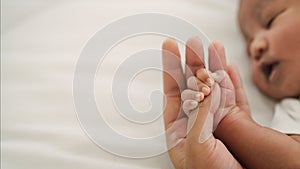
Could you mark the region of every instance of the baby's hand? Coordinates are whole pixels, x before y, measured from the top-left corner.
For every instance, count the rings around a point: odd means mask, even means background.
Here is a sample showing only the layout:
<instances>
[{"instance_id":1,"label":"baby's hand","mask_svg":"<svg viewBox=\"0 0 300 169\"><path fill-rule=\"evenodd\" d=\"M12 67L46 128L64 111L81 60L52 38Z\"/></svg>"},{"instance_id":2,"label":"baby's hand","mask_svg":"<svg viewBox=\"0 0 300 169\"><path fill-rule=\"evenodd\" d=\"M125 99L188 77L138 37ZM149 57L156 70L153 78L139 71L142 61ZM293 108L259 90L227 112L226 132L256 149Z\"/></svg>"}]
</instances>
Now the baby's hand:
<instances>
[{"instance_id":1,"label":"baby's hand","mask_svg":"<svg viewBox=\"0 0 300 169\"><path fill-rule=\"evenodd\" d=\"M235 94L233 85L231 80L228 74L225 70L220 69L216 70L212 73L204 68L201 68L196 71L196 76L192 76L187 79L187 89L183 91L181 96L183 103L183 110L189 118L191 113L197 113L199 104L205 104L202 106L209 106L211 115L213 119L213 124L212 131L214 131L220 122L225 116L231 112L231 110L234 106L235 98ZM205 97L210 95L212 92L212 97L211 104L208 105L204 103L199 103L204 101Z\"/></svg>"},{"instance_id":2,"label":"baby's hand","mask_svg":"<svg viewBox=\"0 0 300 169\"><path fill-rule=\"evenodd\" d=\"M202 69L197 70L197 77L193 76L192 75L189 79L188 77L187 83L188 89L184 90L181 95L181 96L183 103L183 110L188 117L191 112L196 111L200 102L204 100L205 96L208 96L211 92L213 86L215 82L214 78L212 77L210 72L209 72L204 68L200 68Z\"/></svg>"}]
</instances>

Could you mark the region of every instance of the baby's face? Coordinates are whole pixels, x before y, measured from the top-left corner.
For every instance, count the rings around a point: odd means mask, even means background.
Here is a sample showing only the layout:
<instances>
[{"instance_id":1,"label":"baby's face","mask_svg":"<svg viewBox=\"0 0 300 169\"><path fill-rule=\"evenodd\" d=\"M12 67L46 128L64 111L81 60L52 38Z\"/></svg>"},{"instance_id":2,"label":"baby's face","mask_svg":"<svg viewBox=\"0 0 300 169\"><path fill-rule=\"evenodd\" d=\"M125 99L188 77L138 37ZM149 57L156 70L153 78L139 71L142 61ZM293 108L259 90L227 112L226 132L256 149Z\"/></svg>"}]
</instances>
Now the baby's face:
<instances>
[{"instance_id":1,"label":"baby's face","mask_svg":"<svg viewBox=\"0 0 300 169\"><path fill-rule=\"evenodd\" d=\"M239 15L239 20L240 26L246 40L248 53L252 63L252 72L253 80L260 89L268 95L276 99L280 99L288 97L299 97L300 93L300 0L241 0Z\"/></svg>"}]
</instances>

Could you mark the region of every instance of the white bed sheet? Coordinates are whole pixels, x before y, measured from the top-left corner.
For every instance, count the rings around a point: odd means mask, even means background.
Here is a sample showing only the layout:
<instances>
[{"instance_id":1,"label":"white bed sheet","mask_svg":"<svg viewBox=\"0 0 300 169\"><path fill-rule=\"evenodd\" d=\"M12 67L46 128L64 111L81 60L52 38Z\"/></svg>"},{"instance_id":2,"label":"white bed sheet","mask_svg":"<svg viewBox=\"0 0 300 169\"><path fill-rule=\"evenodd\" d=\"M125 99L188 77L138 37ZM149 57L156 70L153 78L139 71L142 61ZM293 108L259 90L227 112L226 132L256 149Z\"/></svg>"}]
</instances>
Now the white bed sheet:
<instances>
[{"instance_id":1,"label":"white bed sheet","mask_svg":"<svg viewBox=\"0 0 300 169\"><path fill-rule=\"evenodd\" d=\"M71 1L67 0L61 1L31 0L27 1L9 0L3 0L1 7L2 12L1 47L1 71L2 75L1 84L2 88L1 95L1 168L5 169L24 168L58 168L101 168L120 169L131 168L173 168L167 153L162 154L155 157L143 159L134 159L119 157L102 150L89 139L81 128L74 109L72 93L72 84L74 69L82 48L88 39L100 28L117 19L134 14L148 12L154 12L168 14L182 18L203 30L210 38L222 41L225 45L229 62L236 64L240 69L246 90L255 120L264 125L268 126L273 112L273 102L261 94L251 82L249 71L250 66L243 45L243 40L238 29L236 20L237 0L220 1L216 0L168 0L164 1L154 0L150 1L144 0L127 0ZM108 120L112 125L126 134L136 134L140 136L147 136L161 130L163 125L161 119L154 125L136 128L109 114L111 110L108 104L106 115ZM148 45L159 48L160 46L159 40L149 42L145 37L146 44L137 43L139 39L130 40L112 52L111 57L133 51ZM136 84L136 92L141 91L140 86L152 84L142 78ZM101 74L109 80L114 72L109 67ZM109 97L109 93L96 89L97 97ZM143 99L135 103L141 109L148 106ZM106 63L117 64L117 60L111 59ZM133 93L133 98L139 99L139 93ZM101 83L96 83L101 90Z\"/></svg>"}]
</instances>

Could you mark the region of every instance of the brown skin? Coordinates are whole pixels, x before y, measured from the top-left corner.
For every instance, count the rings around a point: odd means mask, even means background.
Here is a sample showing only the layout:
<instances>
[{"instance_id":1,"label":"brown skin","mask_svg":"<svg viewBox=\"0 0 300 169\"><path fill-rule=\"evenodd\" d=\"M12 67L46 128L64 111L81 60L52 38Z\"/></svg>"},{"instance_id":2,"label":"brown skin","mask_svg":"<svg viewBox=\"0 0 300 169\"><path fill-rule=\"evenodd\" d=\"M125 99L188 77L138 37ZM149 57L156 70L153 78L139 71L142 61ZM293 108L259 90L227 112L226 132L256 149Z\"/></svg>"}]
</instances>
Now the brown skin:
<instances>
[{"instance_id":1,"label":"brown skin","mask_svg":"<svg viewBox=\"0 0 300 169\"><path fill-rule=\"evenodd\" d=\"M299 74L300 56L300 0L241 0L238 17L241 30L245 38L248 52L252 63L252 73L254 81L261 91L273 98L277 99L281 99L289 97L300 97L300 78ZM271 74L269 65L273 63L276 63Z\"/></svg>"},{"instance_id":2,"label":"brown skin","mask_svg":"<svg viewBox=\"0 0 300 169\"><path fill-rule=\"evenodd\" d=\"M299 98L300 94L300 78L299 74L300 58L300 0L241 0L238 17L240 27L246 41L247 50L252 63L252 76L254 81L260 90L269 96L275 99L281 99L289 97ZM278 66L273 69L273 75L265 75L262 65L271 63L273 62L278 62ZM291 135L295 140L300 140L300 135Z\"/></svg>"},{"instance_id":3,"label":"brown skin","mask_svg":"<svg viewBox=\"0 0 300 169\"><path fill-rule=\"evenodd\" d=\"M259 168L264 169L289 169L300 168L299 155L300 157L300 144L294 139L284 134L268 128L263 127L254 122L245 112L241 111L234 114L232 113L227 116L222 120L214 134L217 138L221 140L242 165L243 164L247 169L255 169Z\"/></svg>"}]
</instances>

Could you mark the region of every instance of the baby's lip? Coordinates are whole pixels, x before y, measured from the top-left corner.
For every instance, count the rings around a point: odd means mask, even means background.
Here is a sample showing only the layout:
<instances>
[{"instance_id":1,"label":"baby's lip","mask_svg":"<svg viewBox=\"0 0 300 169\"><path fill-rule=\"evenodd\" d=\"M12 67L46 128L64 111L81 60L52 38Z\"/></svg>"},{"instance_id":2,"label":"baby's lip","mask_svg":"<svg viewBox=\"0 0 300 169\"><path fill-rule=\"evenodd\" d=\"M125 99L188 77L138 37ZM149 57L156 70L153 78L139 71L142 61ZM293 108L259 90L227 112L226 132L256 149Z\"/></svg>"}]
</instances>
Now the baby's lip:
<instances>
[{"instance_id":1,"label":"baby's lip","mask_svg":"<svg viewBox=\"0 0 300 169\"><path fill-rule=\"evenodd\" d=\"M279 64L281 62L277 61L271 61L273 62L268 62L262 63L260 67L262 71L265 76L265 77L268 81L272 80L270 79L272 74L275 69Z\"/></svg>"}]
</instances>

